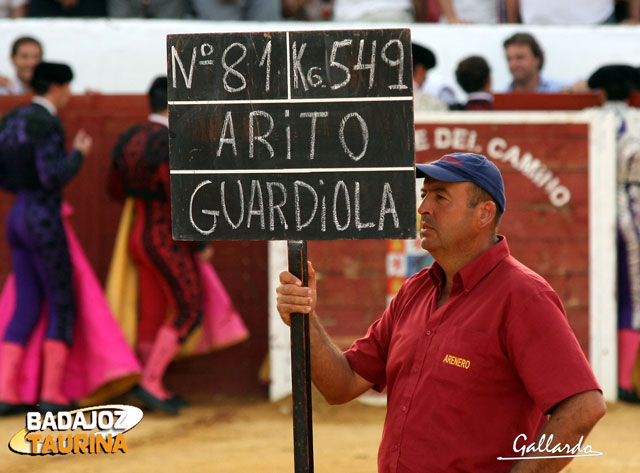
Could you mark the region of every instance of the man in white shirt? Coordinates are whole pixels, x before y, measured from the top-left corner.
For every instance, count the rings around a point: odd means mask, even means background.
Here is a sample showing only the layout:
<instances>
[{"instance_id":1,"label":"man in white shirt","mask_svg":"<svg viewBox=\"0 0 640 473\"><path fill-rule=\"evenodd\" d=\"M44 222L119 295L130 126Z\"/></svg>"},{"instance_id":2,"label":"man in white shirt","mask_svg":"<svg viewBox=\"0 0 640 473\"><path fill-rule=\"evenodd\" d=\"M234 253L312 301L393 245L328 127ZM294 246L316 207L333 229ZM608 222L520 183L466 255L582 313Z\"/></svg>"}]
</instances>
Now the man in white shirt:
<instances>
[{"instance_id":1,"label":"man in white shirt","mask_svg":"<svg viewBox=\"0 0 640 473\"><path fill-rule=\"evenodd\" d=\"M612 23L616 20L614 16L615 0L506 0L508 21L513 22L520 21L525 24L549 24L572 25L584 25L608 23Z\"/></svg>"},{"instance_id":2,"label":"man in white shirt","mask_svg":"<svg viewBox=\"0 0 640 473\"><path fill-rule=\"evenodd\" d=\"M436 63L436 58L431 50L412 42L413 74L414 100L414 111L443 111L448 110L447 104L438 98L424 91L423 87L427 79L429 70L435 67Z\"/></svg>"},{"instance_id":3,"label":"man in white shirt","mask_svg":"<svg viewBox=\"0 0 640 473\"><path fill-rule=\"evenodd\" d=\"M35 68L42 60L43 52L41 43L33 37L24 36L15 40L11 49L11 60L14 66L16 74L15 79L9 79L5 77L0 77L0 95L17 95L31 93L31 82Z\"/></svg>"},{"instance_id":4,"label":"man in white shirt","mask_svg":"<svg viewBox=\"0 0 640 473\"><path fill-rule=\"evenodd\" d=\"M369 22L414 22L416 9L414 4L423 4L418 0L335 0L333 7L333 20L340 22L354 21Z\"/></svg>"},{"instance_id":5,"label":"man in white shirt","mask_svg":"<svg viewBox=\"0 0 640 473\"><path fill-rule=\"evenodd\" d=\"M442 16L441 21L449 23L468 23L495 24L501 22L501 10L502 2L499 0L437 0L442 12Z\"/></svg>"},{"instance_id":6,"label":"man in white shirt","mask_svg":"<svg viewBox=\"0 0 640 473\"><path fill-rule=\"evenodd\" d=\"M14 18L23 17L27 16L27 10L28 6L27 4L27 0L0 0L0 18Z\"/></svg>"}]
</instances>

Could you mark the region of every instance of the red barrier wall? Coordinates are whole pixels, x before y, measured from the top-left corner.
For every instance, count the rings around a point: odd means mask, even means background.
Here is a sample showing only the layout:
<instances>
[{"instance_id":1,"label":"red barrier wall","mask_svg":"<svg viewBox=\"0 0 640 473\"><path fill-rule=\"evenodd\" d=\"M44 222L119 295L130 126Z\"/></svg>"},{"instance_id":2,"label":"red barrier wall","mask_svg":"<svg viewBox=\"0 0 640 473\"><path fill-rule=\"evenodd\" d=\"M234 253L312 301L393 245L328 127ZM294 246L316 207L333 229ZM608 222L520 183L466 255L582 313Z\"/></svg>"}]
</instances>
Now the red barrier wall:
<instances>
[{"instance_id":1,"label":"red barrier wall","mask_svg":"<svg viewBox=\"0 0 640 473\"><path fill-rule=\"evenodd\" d=\"M265 242L215 242L214 265L253 335L249 341L219 353L174 363L169 374L169 384L183 392L224 393L265 393L266 387L258 380L257 372L267 353L267 246ZM121 132L147 116L146 96L75 96L61 115L70 141L77 129L83 127L94 137L94 150L77 177L65 191L65 197L77 210L71 221L100 281L105 282L121 206L109 198L105 187L112 148ZM341 346L347 346L356 338L364 334L370 323L380 316L386 304L386 241L309 242L309 255L318 270L320 298L319 306L328 330ZM583 249L587 237L583 230L574 233L583 246L568 243L558 244L541 241L539 232L554 226L567 227L564 214L550 215L551 220L537 220L526 207L511 206L501 228L508 236L513 253L550 280L565 302L571 322L585 351L588 345L587 306L587 255ZM496 110L577 110L598 105L597 94L496 94ZM3 229L0 233L0 280L4 280L10 269L9 254ZM572 215L579 219L581 229L586 228L588 213L586 196L576 194L580 203ZM0 115L13 106L29 102L28 97L0 97ZM0 221L4 222L6 213L13 200L11 195L0 192ZM511 200L526 192L527 187L516 184L507 189ZM574 146L565 137L555 137L557 145ZM631 103L640 106L640 94L635 94ZM565 266L549 268L552 262L559 262ZM534 129L529 139L537 141ZM531 222L526 228L517 222ZM524 147L535 143L517 142Z\"/></svg>"},{"instance_id":2,"label":"red barrier wall","mask_svg":"<svg viewBox=\"0 0 640 473\"><path fill-rule=\"evenodd\" d=\"M594 92L587 93L507 93L509 94L500 93L494 95L494 109L503 111L510 110L581 110L590 107L596 107L600 105L600 98L598 93ZM630 104L636 107L640 107L640 92L635 92L631 95Z\"/></svg>"}]
</instances>

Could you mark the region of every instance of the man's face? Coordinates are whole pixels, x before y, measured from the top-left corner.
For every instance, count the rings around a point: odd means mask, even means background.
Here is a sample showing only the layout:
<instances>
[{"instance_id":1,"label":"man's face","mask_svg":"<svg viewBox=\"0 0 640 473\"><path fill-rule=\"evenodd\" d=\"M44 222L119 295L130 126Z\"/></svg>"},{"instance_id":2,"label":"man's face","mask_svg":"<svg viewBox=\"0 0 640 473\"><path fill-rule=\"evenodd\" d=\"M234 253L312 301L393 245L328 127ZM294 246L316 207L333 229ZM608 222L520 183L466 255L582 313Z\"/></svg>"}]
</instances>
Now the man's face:
<instances>
[{"instance_id":1,"label":"man's face","mask_svg":"<svg viewBox=\"0 0 640 473\"><path fill-rule=\"evenodd\" d=\"M11 58L16 70L16 74L19 80L24 83L30 83L33 76L33 72L35 68L42 60L42 52L40 47L35 43L22 43L17 50L16 54Z\"/></svg>"},{"instance_id":2,"label":"man's face","mask_svg":"<svg viewBox=\"0 0 640 473\"><path fill-rule=\"evenodd\" d=\"M420 235L422 248L429 251L435 256L456 251L472 236L472 228L474 208L468 208L470 182L449 183L435 180L426 177L421 192L422 201L419 206L418 211L421 217Z\"/></svg>"},{"instance_id":3,"label":"man's face","mask_svg":"<svg viewBox=\"0 0 640 473\"><path fill-rule=\"evenodd\" d=\"M514 81L516 83L529 81L539 73L540 59L535 57L531 49L528 45L520 44L510 44L505 50L509 69Z\"/></svg>"},{"instance_id":4,"label":"man's face","mask_svg":"<svg viewBox=\"0 0 640 473\"><path fill-rule=\"evenodd\" d=\"M419 64L416 64L413 70L413 79L420 88L426 81L428 69L422 64L417 63Z\"/></svg>"}]
</instances>

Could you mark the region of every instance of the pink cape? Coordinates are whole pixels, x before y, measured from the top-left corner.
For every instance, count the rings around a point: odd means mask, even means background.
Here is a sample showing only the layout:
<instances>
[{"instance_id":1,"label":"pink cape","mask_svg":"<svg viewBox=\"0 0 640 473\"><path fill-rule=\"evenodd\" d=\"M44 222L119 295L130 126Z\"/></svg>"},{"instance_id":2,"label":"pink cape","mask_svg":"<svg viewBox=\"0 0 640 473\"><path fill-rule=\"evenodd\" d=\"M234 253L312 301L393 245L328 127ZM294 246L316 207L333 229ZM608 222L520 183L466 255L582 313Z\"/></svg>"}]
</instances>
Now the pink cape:
<instances>
[{"instance_id":1,"label":"pink cape","mask_svg":"<svg viewBox=\"0 0 640 473\"><path fill-rule=\"evenodd\" d=\"M202 324L200 328L201 332L193 349L192 354L200 354L228 347L245 340L249 337L249 333L242 319L233 306L230 298L213 267L210 263L198 261L198 267L201 277L203 292L203 313Z\"/></svg>"},{"instance_id":2,"label":"pink cape","mask_svg":"<svg viewBox=\"0 0 640 473\"><path fill-rule=\"evenodd\" d=\"M77 400L82 404L97 404L129 390L139 379L141 367L134 353L127 343L109 308L101 287L66 217L73 212L66 202L63 206L64 225L71 257L76 308L76 318L74 328L74 335L63 383L63 391L70 399ZM23 403L36 404L39 398L41 367L41 349L46 326L46 305L43 309L43 314L26 347L19 380L19 391ZM14 277L10 274L0 295L0 337L3 337L7 326L12 316L15 303L15 288Z\"/></svg>"},{"instance_id":3,"label":"pink cape","mask_svg":"<svg viewBox=\"0 0 640 473\"><path fill-rule=\"evenodd\" d=\"M206 353L222 349L246 340L249 336L248 330L241 317L234 307L231 299L211 264L195 258L200 272L203 297L203 306L202 323L188 336L176 357L178 358ZM138 285L137 268L130 256L128 248L130 232L134 219L135 207L133 198L127 198L123 207L106 286L107 299L127 341L134 348L137 340L138 310Z\"/></svg>"}]
</instances>

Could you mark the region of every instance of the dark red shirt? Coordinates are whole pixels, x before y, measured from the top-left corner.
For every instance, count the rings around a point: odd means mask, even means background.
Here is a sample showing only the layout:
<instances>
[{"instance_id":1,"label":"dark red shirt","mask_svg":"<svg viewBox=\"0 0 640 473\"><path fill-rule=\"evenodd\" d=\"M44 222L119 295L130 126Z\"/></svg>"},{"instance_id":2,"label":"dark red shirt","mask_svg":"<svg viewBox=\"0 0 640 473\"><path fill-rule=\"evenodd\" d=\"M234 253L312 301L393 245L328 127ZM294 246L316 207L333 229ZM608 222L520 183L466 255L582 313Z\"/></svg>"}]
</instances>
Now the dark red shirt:
<instances>
[{"instance_id":1,"label":"dark red shirt","mask_svg":"<svg viewBox=\"0 0 640 473\"><path fill-rule=\"evenodd\" d=\"M445 280L444 272L437 263L408 279L381 318L372 325L365 337L356 341L345 353L353 369L379 389L388 388L387 414L378 457L378 468L380 473L507 472L514 461L499 461L498 457L515 457L514 441L519 434L526 434L528 444L533 442L546 418L545 414L559 402L577 393L600 388L568 322L560 299L543 278L510 256L506 238L500 241L456 274L449 300L438 309L437 302Z\"/></svg>"}]
</instances>

